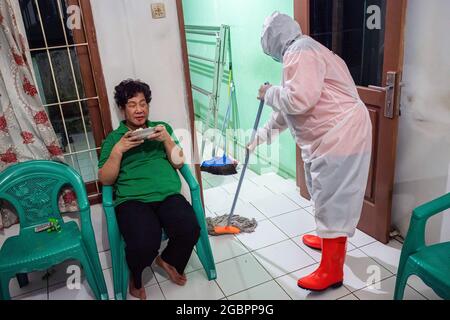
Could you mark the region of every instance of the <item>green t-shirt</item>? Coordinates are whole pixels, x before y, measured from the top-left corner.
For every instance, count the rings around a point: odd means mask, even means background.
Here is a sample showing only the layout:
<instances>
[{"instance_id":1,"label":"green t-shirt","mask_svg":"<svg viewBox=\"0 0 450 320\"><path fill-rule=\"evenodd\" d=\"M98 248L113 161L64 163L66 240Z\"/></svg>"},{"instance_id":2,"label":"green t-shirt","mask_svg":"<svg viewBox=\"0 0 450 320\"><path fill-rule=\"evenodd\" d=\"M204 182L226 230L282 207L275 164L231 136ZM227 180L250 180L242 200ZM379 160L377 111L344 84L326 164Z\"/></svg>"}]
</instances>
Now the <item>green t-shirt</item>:
<instances>
[{"instance_id":1,"label":"green t-shirt","mask_svg":"<svg viewBox=\"0 0 450 320\"><path fill-rule=\"evenodd\" d=\"M147 203L152 202L162 201L170 195L179 194L181 190L181 181L177 172L172 166L169 161L162 142L146 140L144 143L124 153L121 161L120 170L114 186L115 196L114 206L129 200L136 200ZM112 150L115 145L129 129L123 120L118 128L109 134L102 144L100 157L98 167L101 168L108 160ZM159 125L164 125L174 141L178 145L180 144L174 135L171 126L163 122L152 122L148 121L147 124L150 128Z\"/></svg>"}]
</instances>

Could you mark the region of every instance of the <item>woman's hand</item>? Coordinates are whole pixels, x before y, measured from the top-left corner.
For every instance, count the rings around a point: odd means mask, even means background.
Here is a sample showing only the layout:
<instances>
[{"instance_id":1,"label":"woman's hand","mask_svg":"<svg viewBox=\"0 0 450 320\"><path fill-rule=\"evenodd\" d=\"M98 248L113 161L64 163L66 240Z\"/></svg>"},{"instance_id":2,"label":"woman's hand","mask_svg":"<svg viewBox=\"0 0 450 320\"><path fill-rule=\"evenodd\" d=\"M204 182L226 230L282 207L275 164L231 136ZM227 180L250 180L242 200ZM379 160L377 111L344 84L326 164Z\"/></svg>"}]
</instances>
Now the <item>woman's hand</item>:
<instances>
[{"instance_id":1,"label":"woman's hand","mask_svg":"<svg viewBox=\"0 0 450 320\"><path fill-rule=\"evenodd\" d=\"M164 146L167 156L168 160L175 169L179 169L183 166L185 161L183 151L174 141L164 125L159 125L155 127L155 131L148 138L149 140L162 142Z\"/></svg>"},{"instance_id":2,"label":"woman's hand","mask_svg":"<svg viewBox=\"0 0 450 320\"><path fill-rule=\"evenodd\" d=\"M121 154L123 154L129 150L136 147L140 145L144 142L144 140L134 137L131 136L132 132L130 131L129 131L117 142L113 149Z\"/></svg>"},{"instance_id":3,"label":"woman's hand","mask_svg":"<svg viewBox=\"0 0 450 320\"><path fill-rule=\"evenodd\" d=\"M163 143L171 139L171 138L165 126L163 125L159 125L155 127L155 131L148 137L150 141L151 140L156 141L163 142Z\"/></svg>"}]
</instances>

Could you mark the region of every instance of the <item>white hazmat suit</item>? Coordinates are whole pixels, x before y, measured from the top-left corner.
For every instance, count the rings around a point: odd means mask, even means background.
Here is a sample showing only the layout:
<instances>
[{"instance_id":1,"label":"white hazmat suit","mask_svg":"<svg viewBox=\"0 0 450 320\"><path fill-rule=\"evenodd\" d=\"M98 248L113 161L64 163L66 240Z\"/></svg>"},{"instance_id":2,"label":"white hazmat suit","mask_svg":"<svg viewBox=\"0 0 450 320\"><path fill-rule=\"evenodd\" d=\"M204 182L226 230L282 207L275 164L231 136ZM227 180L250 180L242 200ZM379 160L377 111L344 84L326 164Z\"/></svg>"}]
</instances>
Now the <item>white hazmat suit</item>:
<instances>
[{"instance_id":1,"label":"white hazmat suit","mask_svg":"<svg viewBox=\"0 0 450 320\"><path fill-rule=\"evenodd\" d=\"M315 214L318 237L325 238L352 237L360 218L368 177L372 146L372 127L368 111L358 94L356 86L344 61L330 50L310 37L302 34L300 26L289 16L277 12L265 20L261 41L264 52L283 64L283 78L281 86L271 86L265 94L265 103L273 108L272 118L262 129L258 130L258 142L271 141L275 134L289 128L301 150L304 162L308 189L315 207Z\"/></svg>"}]
</instances>

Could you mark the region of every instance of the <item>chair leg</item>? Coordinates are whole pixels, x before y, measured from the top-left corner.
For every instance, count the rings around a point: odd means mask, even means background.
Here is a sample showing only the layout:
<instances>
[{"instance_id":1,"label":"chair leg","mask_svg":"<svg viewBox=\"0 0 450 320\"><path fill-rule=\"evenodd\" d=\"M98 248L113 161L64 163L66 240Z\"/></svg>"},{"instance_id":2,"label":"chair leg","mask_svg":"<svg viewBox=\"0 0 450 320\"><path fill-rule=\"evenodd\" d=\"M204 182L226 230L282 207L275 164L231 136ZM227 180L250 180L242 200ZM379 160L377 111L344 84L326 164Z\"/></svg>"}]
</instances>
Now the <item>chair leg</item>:
<instances>
[{"instance_id":1,"label":"chair leg","mask_svg":"<svg viewBox=\"0 0 450 320\"><path fill-rule=\"evenodd\" d=\"M88 245L83 246L85 256L88 260L92 271L93 276L97 286L99 294L99 299L104 300L109 300L108 292L105 280L98 253L95 249L94 251L92 247L90 250Z\"/></svg>"},{"instance_id":2,"label":"chair leg","mask_svg":"<svg viewBox=\"0 0 450 320\"><path fill-rule=\"evenodd\" d=\"M117 259L113 253L113 249L111 247L112 272L113 279L114 295L115 300L123 300L122 295L118 292L121 291L117 288L121 288L121 269L118 263L117 264Z\"/></svg>"},{"instance_id":3,"label":"chair leg","mask_svg":"<svg viewBox=\"0 0 450 320\"><path fill-rule=\"evenodd\" d=\"M4 276L0 276L0 300L9 300L11 299L9 291L9 286L10 278Z\"/></svg>"},{"instance_id":4,"label":"chair leg","mask_svg":"<svg viewBox=\"0 0 450 320\"><path fill-rule=\"evenodd\" d=\"M112 260L113 266L112 270L113 274L114 296L115 300L126 300L127 298L128 282L128 278L126 274L128 270L126 263L125 258L121 258L124 256L120 252L120 250L116 250L116 254L112 255Z\"/></svg>"},{"instance_id":5,"label":"chair leg","mask_svg":"<svg viewBox=\"0 0 450 320\"><path fill-rule=\"evenodd\" d=\"M94 271L88 256L86 254L82 254L79 258L80 263L82 266L84 270L85 275L89 285L97 300L101 300L101 296L98 284L98 282L94 273Z\"/></svg>"},{"instance_id":6,"label":"chair leg","mask_svg":"<svg viewBox=\"0 0 450 320\"><path fill-rule=\"evenodd\" d=\"M397 275L396 285L395 287L394 296L394 300L403 300L405 287L406 287L407 281L411 274L408 271L407 273L406 267L405 269L402 273Z\"/></svg>"},{"instance_id":7,"label":"chair leg","mask_svg":"<svg viewBox=\"0 0 450 320\"><path fill-rule=\"evenodd\" d=\"M217 277L215 266L214 259L210 245L208 236L203 234L201 234L200 238L197 244L197 254L207 274L209 282L210 281L216 279Z\"/></svg>"},{"instance_id":8,"label":"chair leg","mask_svg":"<svg viewBox=\"0 0 450 320\"><path fill-rule=\"evenodd\" d=\"M127 300L128 284L128 268L127 263L125 257L125 245L122 239L115 242L110 240L112 266L113 280L114 292L114 296L115 300Z\"/></svg>"}]
</instances>

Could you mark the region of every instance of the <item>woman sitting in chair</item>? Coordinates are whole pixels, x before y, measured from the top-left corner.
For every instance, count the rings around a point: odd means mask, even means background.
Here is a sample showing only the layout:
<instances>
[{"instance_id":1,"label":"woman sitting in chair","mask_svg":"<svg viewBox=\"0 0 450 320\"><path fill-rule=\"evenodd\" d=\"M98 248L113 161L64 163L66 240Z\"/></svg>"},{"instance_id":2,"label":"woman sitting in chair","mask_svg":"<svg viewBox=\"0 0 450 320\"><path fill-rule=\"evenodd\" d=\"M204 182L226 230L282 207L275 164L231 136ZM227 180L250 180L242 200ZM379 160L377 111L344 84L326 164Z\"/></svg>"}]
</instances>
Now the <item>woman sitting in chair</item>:
<instances>
[{"instance_id":1,"label":"woman sitting in chair","mask_svg":"<svg viewBox=\"0 0 450 320\"><path fill-rule=\"evenodd\" d=\"M147 299L145 290L142 286L142 271L152 264L155 258L158 265L166 271L171 281L182 286L187 280L184 271L193 249L199 238L200 228L192 207L181 194L181 182L177 172L184 164L183 152L169 124L162 122L152 122L148 120L151 91L147 84L133 80L124 80L115 89L115 100L125 119L116 130L109 134L102 145L99 163L99 179L103 185L113 185L115 192L115 210L120 231L126 243L126 258L130 271L130 295L143 300ZM154 128L154 132L143 138L133 136L132 131L143 128ZM169 239L168 244L164 251L158 256L163 228Z\"/></svg>"}]
</instances>

